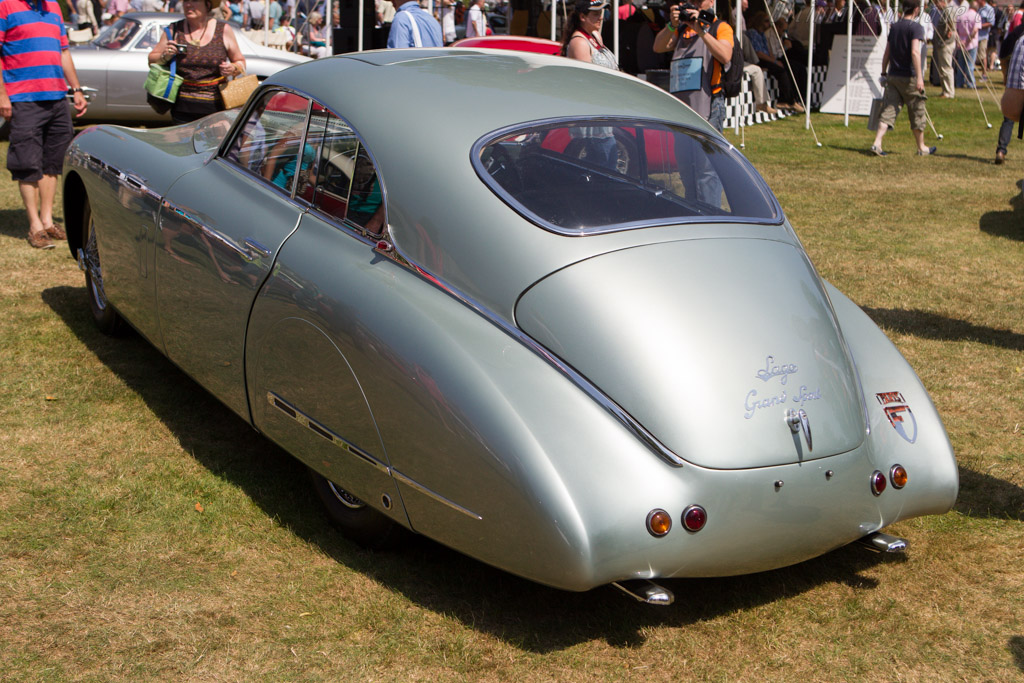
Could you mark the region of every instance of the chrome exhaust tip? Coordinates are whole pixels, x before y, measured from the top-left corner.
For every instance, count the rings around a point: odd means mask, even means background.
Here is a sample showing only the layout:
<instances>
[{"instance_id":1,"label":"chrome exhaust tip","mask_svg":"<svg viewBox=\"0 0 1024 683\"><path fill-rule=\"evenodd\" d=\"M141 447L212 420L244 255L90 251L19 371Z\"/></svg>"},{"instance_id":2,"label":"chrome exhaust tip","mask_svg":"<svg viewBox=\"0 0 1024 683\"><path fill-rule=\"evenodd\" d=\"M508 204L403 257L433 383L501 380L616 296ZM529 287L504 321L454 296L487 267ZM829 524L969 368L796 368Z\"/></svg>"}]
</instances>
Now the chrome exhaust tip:
<instances>
[{"instance_id":1,"label":"chrome exhaust tip","mask_svg":"<svg viewBox=\"0 0 1024 683\"><path fill-rule=\"evenodd\" d=\"M908 546L908 540L879 532L875 532L863 537L858 540L863 544L877 551L882 552L891 553L904 552Z\"/></svg>"},{"instance_id":2,"label":"chrome exhaust tip","mask_svg":"<svg viewBox=\"0 0 1024 683\"><path fill-rule=\"evenodd\" d=\"M614 582L610 584L637 601L647 604L664 606L671 605L674 601L674 595L671 591L648 580L632 580L621 582Z\"/></svg>"}]
</instances>

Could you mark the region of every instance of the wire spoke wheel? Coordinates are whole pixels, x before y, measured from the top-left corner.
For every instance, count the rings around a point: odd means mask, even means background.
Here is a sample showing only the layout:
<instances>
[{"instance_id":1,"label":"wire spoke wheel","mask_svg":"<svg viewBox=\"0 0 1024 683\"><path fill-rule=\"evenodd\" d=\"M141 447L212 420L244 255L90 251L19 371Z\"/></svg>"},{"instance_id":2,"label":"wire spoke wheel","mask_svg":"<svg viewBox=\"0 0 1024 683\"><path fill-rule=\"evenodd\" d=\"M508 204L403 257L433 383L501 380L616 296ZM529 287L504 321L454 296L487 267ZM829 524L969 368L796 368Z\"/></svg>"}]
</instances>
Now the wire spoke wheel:
<instances>
[{"instance_id":1,"label":"wire spoke wheel","mask_svg":"<svg viewBox=\"0 0 1024 683\"><path fill-rule=\"evenodd\" d=\"M84 244L82 251L81 264L85 272L86 288L90 307L96 326L105 334L114 335L123 330L123 322L116 310L110 305L104 288L103 275L95 223L93 219L89 203L87 199L83 208Z\"/></svg>"}]
</instances>

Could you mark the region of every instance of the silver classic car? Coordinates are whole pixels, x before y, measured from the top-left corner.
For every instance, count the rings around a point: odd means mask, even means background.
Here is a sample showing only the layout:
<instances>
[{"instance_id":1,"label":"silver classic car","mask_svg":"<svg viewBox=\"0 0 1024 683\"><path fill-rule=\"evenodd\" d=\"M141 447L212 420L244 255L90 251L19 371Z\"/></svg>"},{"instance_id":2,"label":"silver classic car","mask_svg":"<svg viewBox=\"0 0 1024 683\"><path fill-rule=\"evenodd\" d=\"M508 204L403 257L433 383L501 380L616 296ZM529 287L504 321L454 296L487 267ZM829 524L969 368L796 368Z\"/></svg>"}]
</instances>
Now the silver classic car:
<instances>
[{"instance_id":1,"label":"silver classic car","mask_svg":"<svg viewBox=\"0 0 1024 683\"><path fill-rule=\"evenodd\" d=\"M113 24L105 27L95 39L85 44L71 46L71 53L79 79L89 98L89 109L81 121L153 121L170 122L170 114L157 114L147 103L143 86L149 69L147 55L159 41L162 29L183 16L179 14L149 13L127 13ZM242 52L246 59L247 72L263 78L295 64L310 61L308 57L255 44L236 29L235 34Z\"/></svg>"},{"instance_id":2,"label":"silver classic car","mask_svg":"<svg viewBox=\"0 0 1024 683\"><path fill-rule=\"evenodd\" d=\"M663 91L627 76L553 56L497 51L407 49L316 60L268 78L239 114L221 113L191 125L148 131L101 125L80 133L67 154L63 186L69 245L85 273L89 304L98 326L111 333L127 322L243 419L306 464L333 520L350 536L369 545L388 544L410 529L504 570L573 592L612 583L647 603L671 603L672 593L652 579L744 574L794 564L857 540L891 551L906 543L881 531L896 521L950 510L958 491L958 473L949 440L928 394L907 362L859 307L819 277L772 192L748 161L699 117Z\"/></svg>"}]
</instances>

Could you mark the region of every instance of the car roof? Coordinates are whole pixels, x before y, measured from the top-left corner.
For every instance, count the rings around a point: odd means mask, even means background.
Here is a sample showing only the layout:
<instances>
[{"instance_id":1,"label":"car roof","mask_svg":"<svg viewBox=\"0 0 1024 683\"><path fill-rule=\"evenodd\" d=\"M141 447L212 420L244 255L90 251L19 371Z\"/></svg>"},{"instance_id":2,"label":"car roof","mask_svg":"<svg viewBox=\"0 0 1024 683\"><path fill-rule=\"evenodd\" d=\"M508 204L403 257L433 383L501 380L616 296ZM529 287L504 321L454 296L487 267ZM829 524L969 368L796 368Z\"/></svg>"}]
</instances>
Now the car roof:
<instances>
[{"instance_id":1,"label":"car roof","mask_svg":"<svg viewBox=\"0 0 1024 683\"><path fill-rule=\"evenodd\" d=\"M452 136L476 139L487 132L510 125L550 117L592 116L635 117L672 121L710 130L704 121L665 92L628 75L560 57L521 52L480 49L409 49L372 51L318 60L277 74L266 81L293 87L309 94L348 119L362 135L371 135L376 123L385 126L392 137L394 118L405 115L410 126L445 134L448 145ZM382 118L382 111L392 113Z\"/></svg>"},{"instance_id":2,"label":"car roof","mask_svg":"<svg viewBox=\"0 0 1024 683\"><path fill-rule=\"evenodd\" d=\"M408 49L367 52L316 60L273 74L263 84L284 86L307 94L347 120L364 141L380 173L393 240L398 250L429 272L511 319L516 297L533 282L565 265L609 250L629 247L642 242L670 238L676 231L626 231L578 239L556 235L530 223L503 202L480 178L470 156L475 143L493 132L544 119L607 117L663 121L683 124L717 135L705 121L669 94L630 76L560 57L530 53L465 49Z\"/></svg>"}]
</instances>

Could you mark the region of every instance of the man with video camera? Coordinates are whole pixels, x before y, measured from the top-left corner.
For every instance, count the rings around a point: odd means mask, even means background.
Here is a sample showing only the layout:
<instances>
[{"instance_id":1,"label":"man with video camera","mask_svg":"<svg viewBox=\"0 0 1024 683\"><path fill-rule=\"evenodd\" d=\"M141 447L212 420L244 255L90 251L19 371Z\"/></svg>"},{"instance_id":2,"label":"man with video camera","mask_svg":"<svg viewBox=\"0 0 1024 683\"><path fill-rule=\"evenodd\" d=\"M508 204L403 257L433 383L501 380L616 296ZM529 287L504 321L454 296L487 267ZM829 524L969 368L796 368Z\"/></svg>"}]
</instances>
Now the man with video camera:
<instances>
[{"instance_id":1,"label":"man with video camera","mask_svg":"<svg viewBox=\"0 0 1024 683\"><path fill-rule=\"evenodd\" d=\"M723 74L728 70L732 58L734 37L732 28L727 22L718 20L713 11L715 0L688 0L671 8L669 23L655 37L653 48L658 53L673 52L670 73L670 92L705 118L717 130L721 133L725 114L725 96L721 86Z\"/></svg>"}]
</instances>

